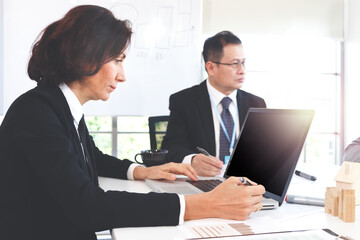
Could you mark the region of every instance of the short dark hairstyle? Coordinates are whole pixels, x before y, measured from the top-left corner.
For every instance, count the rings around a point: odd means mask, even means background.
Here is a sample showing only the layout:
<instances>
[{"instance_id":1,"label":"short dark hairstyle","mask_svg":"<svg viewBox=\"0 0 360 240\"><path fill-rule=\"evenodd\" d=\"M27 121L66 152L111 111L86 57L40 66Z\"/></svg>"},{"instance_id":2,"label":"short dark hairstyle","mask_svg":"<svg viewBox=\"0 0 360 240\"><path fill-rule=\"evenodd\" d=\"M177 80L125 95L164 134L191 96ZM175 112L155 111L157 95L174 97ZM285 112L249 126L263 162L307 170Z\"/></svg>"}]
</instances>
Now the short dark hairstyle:
<instances>
[{"instance_id":1,"label":"short dark hairstyle","mask_svg":"<svg viewBox=\"0 0 360 240\"><path fill-rule=\"evenodd\" d=\"M227 45L228 44L240 44L242 43L240 39L230 31L222 31L211 37L207 39L206 40L204 44L203 51L203 55L204 61L205 63L209 61L220 61L223 56L223 47Z\"/></svg>"},{"instance_id":2,"label":"short dark hairstyle","mask_svg":"<svg viewBox=\"0 0 360 240\"><path fill-rule=\"evenodd\" d=\"M32 48L32 54L28 64L28 76L35 81L53 84L68 83L74 81L79 80L85 76L91 76L95 74L99 71L103 64L115 59L127 48L130 43L132 31L130 22L126 20L123 21L115 18L111 11L102 7L91 5L82 5L72 9L61 19L51 24L42 31Z\"/></svg>"}]
</instances>

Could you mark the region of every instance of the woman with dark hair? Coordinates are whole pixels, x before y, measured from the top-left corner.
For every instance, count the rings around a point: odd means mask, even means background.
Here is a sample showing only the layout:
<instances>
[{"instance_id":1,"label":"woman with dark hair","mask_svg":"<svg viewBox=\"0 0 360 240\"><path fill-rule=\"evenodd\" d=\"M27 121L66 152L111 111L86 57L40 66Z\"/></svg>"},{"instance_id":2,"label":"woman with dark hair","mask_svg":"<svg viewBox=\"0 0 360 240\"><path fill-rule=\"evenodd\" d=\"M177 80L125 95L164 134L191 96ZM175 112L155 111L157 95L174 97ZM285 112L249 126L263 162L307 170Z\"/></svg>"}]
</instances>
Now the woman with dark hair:
<instances>
[{"instance_id":1,"label":"woman with dark hair","mask_svg":"<svg viewBox=\"0 0 360 240\"><path fill-rule=\"evenodd\" d=\"M164 165L146 168L102 153L95 145L84 123L82 105L91 100L107 100L119 83L126 80L122 63L125 59L132 32L129 22L116 19L110 11L102 7L87 5L73 8L61 19L48 26L34 45L28 67L28 75L39 85L16 99L9 109L0 128L0 187L1 191L0 206L0 227L1 239L96 239L94 232L119 227L141 226L178 225L185 220L209 217L218 217L244 220L253 212L262 208L261 201L264 189L261 185L247 186L240 185L238 178L231 178L209 193L188 196L153 193L144 194L102 190L98 183L98 176L126 179L165 179L174 180L177 174L183 174L196 181L196 173L190 165L170 163Z\"/></svg>"}]
</instances>

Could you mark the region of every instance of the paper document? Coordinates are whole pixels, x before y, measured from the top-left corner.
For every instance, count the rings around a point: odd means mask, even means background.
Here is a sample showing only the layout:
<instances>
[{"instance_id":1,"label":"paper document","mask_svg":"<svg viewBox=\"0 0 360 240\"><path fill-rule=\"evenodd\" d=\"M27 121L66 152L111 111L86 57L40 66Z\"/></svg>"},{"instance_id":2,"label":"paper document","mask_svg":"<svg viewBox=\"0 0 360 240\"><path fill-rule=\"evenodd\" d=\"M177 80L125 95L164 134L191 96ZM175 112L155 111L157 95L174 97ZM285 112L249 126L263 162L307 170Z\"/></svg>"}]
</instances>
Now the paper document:
<instances>
[{"instance_id":1,"label":"paper document","mask_svg":"<svg viewBox=\"0 0 360 240\"><path fill-rule=\"evenodd\" d=\"M259 233L255 234L252 230L251 227L243 223L236 223L232 224L230 223L228 224L205 225L201 226L186 226L187 230L183 233L186 233L188 239L201 239L218 238L227 237L227 239L237 239L236 237L241 235L241 240L251 239L254 240L292 240L296 239L307 240L329 240L337 238L331 235L321 229L309 230L290 231L284 232L275 232Z\"/></svg>"},{"instance_id":2,"label":"paper document","mask_svg":"<svg viewBox=\"0 0 360 240\"><path fill-rule=\"evenodd\" d=\"M320 229L315 229L317 230L296 231L292 232L283 232L275 233L263 234L255 235L243 236L239 239L244 240L295 240L293 239L300 240L333 240L337 239L336 237L331 235ZM235 238L229 238L229 240L230 240Z\"/></svg>"},{"instance_id":3,"label":"paper document","mask_svg":"<svg viewBox=\"0 0 360 240\"><path fill-rule=\"evenodd\" d=\"M227 224L203 226L195 226L189 227L189 230L198 238L220 237L233 236L250 234L254 234L254 233L251 228L251 227L243 223L236 223L234 224Z\"/></svg>"},{"instance_id":4,"label":"paper document","mask_svg":"<svg viewBox=\"0 0 360 240\"><path fill-rule=\"evenodd\" d=\"M199 238L197 239L206 238L224 237L233 236L237 236L277 231L281 231L273 223L269 218L259 218L254 221L254 220L249 219L245 222L236 221L221 223L208 222L204 222L197 224L188 224L178 227L185 235L188 239L195 238Z\"/></svg>"}]
</instances>

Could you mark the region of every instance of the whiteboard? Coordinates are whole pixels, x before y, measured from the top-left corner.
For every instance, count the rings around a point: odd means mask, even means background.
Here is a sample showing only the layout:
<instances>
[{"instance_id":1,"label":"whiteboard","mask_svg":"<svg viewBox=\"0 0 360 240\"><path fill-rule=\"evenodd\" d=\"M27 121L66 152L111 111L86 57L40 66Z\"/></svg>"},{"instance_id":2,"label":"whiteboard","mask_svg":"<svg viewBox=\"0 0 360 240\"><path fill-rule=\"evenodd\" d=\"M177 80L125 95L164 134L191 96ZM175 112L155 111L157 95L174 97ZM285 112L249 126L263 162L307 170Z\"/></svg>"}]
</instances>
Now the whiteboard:
<instances>
[{"instance_id":1,"label":"whiteboard","mask_svg":"<svg viewBox=\"0 0 360 240\"><path fill-rule=\"evenodd\" d=\"M13 100L25 91L34 87L37 83L30 81L26 73L27 63L31 46L37 35L47 25L60 18L69 10L76 5L89 4L94 4L109 8L119 19L127 19L132 22L133 34L130 50L124 64L127 81L123 83L119 83L117 89L111 95L109 101L90 101L84 105L85 115L157 115L168 114L168 101L171 94L201 82L201 50L200 46L201 28L201 15L202 1L196 0L99 0L95 1L75 0L61 1L35 0L31 1L25 0L4 0L5 26L5 64L5 79L4 83L5 109L9 107Z\"/></svg>"}]
</instances>

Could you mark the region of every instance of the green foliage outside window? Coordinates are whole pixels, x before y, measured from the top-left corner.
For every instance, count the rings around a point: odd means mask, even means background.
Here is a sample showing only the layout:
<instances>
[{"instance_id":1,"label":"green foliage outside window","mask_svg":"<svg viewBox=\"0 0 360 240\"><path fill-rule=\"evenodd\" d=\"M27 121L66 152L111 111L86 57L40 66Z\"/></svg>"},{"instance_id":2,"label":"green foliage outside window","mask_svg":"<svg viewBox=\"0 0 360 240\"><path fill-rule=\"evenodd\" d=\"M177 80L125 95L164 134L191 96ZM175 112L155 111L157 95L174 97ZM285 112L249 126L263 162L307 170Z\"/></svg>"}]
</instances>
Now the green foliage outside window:
<instances>
[{"instance_id":1,"label":"green foliage outside window","mask_svg":"<svg viewBox=\"0 0 360 240\"><path fill-rule=\"evenodd\" d=\"M118 139L117 148L117 157L121 159L125 158L134 161L134 157L136 153L138 153L142 150L150 149L150 143L148 131L149 131L148 122L148 117L136 116L122 116L117 118Z\"/></svg>"},{"instance_id":2,"label":"green foliage outside window","mask_svg":"<svg viewBox=\"0 0 360 240\"><path fill-rule=\"evenodd\" d=\"M117 157L121 159L128 159L134 161L134 158L135 154L141 152L139 151L150 149L149 133L134 133L132 134L118 134L118 142Z\"/></svg>"},{"instance_id":3,"label":"green foliage outside window","mask_svg":"<svg viewBox=\"0 0 360 240\"><path fill-rule=\"evenodd\" d=\"M107 154L112 155L113 151L112 134L113 128L116 128L117 136L117 145L115 150L116 156L121 159L128 159L133 161L135 154L143 150L150 149L149 137L148 130L148 117L121 116L117 117L117 126L112 126L112 116L86 116L86 123L90 133L93 137L94 141L96 145L102 152Z\"/></svg>"},{"instance_id":4,"label":"green foliage outside window","mask_svg":"<svg viewBox=\"0 0 360 240\"><path fill-rule=\"evenodd\" d=\"M112 155L112 137L110 133L105 134L97 133L91 133L91 134L93 137L95 143L98 148L104 153L110 155Z\"/></svg>"},{"instance_id":5,"label":"green foliage outside window","mask_svg":"<svg viewBox=\"0 0 360 240\"><path fill-rule=\"evenodd\" d=\"M111 132L112 130L112 118L109 116L86 116L86 124L90 132L103 131Z\"/></svg>"}]
</instances>

